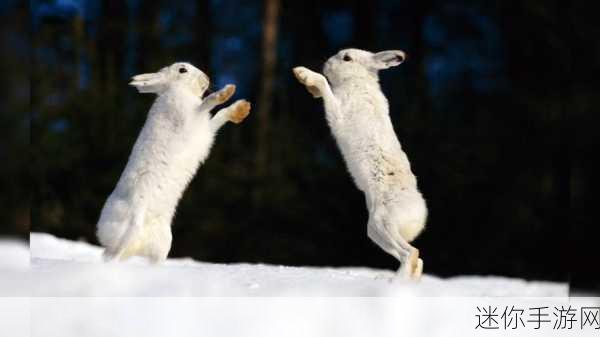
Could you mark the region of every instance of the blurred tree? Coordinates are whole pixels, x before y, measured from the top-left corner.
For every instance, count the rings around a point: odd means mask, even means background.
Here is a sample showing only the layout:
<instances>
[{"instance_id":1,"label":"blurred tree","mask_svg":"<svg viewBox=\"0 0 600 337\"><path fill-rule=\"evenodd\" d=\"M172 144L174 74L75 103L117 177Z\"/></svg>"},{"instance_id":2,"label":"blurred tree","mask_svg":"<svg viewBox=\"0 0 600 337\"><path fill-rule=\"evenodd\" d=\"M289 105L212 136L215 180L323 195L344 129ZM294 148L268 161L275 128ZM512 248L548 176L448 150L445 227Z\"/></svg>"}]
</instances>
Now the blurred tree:
<instances>
[{"instance_id":1,"label":"blurred tree","mask_svg":"<svg viewBox=\"0 0 600 337\"><path fill-rule=\"evenodd\" d=\"M137 63L137 68L144 72L156 71L165 65L157 62L159 58L157 54L163 50L160 47L160 23L159 18L161 1L144 1L137 9L138 10L133 28L139 32L139 46L136 59ZM152 52L152 56L148 55Z\"/></svg>"},{"instance_id":2,"label":"blurred tree","mask_svg":"<svg viewBox=\"0 0 600 337\"><path fill-rule=\"evenodd\" d=\"M31 177L29 167L29 147L30 129L28 116L30 93L30 84L28 74L28 68L31 50L29 36L29 15L26 4L19 2L7 1L0 4L0 49L1 53L0 70L2 74L2 84L3 92L0 107L0 130L2 134L2 141L0 145L0 219L0 235L17 235L24 238L28 238L30 222Z\"/></svg>"},{"instance_id":3,"label":"blurred tree","mask_svg":"<svg viewBox=\"0 0 600 337\"><path fill-rule=\"evenodd\" d=\"M256 128L257 134L256 173L257 177L263 178L268 166L268 156L270 145L270 111L272 106L275 77L277 53L277 46L279 11L280 5L279 0L266 0L264 4L263 32L262 45L262 71L260 80L261 88L258 96L256 109L257 123L261 126ZM255 197L259 198L261 197L258 193Z\"/></svg>"}]
</instances>

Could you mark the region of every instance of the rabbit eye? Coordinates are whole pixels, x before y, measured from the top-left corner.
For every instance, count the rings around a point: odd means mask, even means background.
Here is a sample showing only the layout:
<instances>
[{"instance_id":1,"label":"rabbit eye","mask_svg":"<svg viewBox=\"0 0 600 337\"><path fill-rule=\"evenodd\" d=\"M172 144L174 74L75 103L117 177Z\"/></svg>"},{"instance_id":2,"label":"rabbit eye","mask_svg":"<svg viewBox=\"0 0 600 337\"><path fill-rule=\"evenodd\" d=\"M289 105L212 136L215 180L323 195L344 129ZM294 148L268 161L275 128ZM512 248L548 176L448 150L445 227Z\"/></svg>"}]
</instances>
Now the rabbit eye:
<instances>
[{"instance_id":1,"label":"rabbit eye","mask_svg":"<svg viewBox=\"0 0 600 337\"><path fill-rule=\"evenodd\" d=\"M179 73L187 73L187 69L182 67L183 68L179 68Z\"/></svg>"},{"instance_id":2,"label":"rabbit eye","mask_svg":"<svg viewBox=\"0 0 600 337\"><path fill-rule=\"evenodd\" d=\"M352 59L349 55L345 55L343 58L344 61L352 61Z\"/></svg>"}]
</instances>

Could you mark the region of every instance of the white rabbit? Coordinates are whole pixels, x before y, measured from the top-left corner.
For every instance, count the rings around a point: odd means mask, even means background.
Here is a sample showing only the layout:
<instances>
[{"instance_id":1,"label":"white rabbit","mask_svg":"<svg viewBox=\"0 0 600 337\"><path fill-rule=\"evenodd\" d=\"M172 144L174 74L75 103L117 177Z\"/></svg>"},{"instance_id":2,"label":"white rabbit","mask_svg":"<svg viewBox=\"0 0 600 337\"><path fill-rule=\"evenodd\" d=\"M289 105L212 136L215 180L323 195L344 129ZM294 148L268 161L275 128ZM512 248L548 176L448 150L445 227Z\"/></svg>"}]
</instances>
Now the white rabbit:
<instances>
[{"instance_id":1,"label":"white rabbit","mask_svg":"<svg viewBox=\"0 0 600 337\"><path fill-rule=\"evenodd\" d=\"M416 178L413 174L407 156L403 151L394 131L389 115L388 101L381 91L378 74L379 70L399 65L405 58L404 52L397 50L376 53L355 49L345 49L330 58L324 65L324 76L303 67L294 67L294 74L315 98L322 97L324 101L326 118L350 172L358 188L365 193L369 217L367 235L381 248L398 259L402 263L398 273L404 278L419 279L422 273L423 262L419 257L419 251L409 244L424 228L427 216L427 206L417 187Z\"/></svg>"},{"instance_id":2,"label":"white rabbit","mask_svg":"<svg viewBox=\"0 0 600 337\"><path fill-rule=\"evenodd\" d=\"M250 112L250 103L241 99L211 116L210 110L229 99L235 91L235 85L228 85L219 91L202 98L209 85L209 79L202 71L187 63L176 63L155 73L134 76L129 84L136 87L140 93L154 93L158 95L150 110L146 121L116 187L107 200L102 210L97 227L97 237L105 249L104 255L107 260L122 259L135 255L148 257L154 262L165 261L171 246L171 224L179 199L200 165L209 154L216 133L228 120L239 124Z\"/></svg>"}]
</instances>

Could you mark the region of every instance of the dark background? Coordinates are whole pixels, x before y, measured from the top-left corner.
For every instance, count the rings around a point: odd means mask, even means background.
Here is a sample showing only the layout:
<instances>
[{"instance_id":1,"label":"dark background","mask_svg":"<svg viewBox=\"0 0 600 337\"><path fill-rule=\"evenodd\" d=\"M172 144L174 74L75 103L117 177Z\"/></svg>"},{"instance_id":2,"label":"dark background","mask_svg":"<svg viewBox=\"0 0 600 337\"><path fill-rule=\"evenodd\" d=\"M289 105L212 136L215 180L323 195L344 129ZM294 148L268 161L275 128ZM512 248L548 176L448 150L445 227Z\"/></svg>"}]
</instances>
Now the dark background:
<instances>
[{"instance_id":1,"label":"dark background","mask_svg":"<svg viewBox=\"0 0 600 337\"><path fill-rule=\"evenodd\" d=\"M7 223L15 223L8 233L23 233L23 228L96 243L95 224L104 201L115 186L154 97L140 94L127 85L130 75L153 71L177 61L189 61L211 76L214 90L230 82L238 85L236 97L253 101L251 116L239 126L227 125L217 137L216 145L181 200L173 226L174 239L171 256L188 256L210 262L258 262L295 265L361 266L396 268L398 263L368 240L366 233L367 214L362 193L355 188L326 125L321 101L313 99L291 74L292 66L303 65L318 71L327 58L346 46L370 50L403 49L410 57L403 65L381 73L383 90L390 102L390 114L399 138L410 159L431 213L426 230L414 243L421 251L427 273L445 276L464 274L495 274L517 277L589 283L599 280L588 271L597 269L599 247L589 238L596 225L590 214L597 178L595 139L599 107L600 27L594 13L577 1L274 1L140 1L33 1L30 8L10 1L2 5L2 13L13 23L2 44L23 46L25 53L2 66L15 73L32 54L29 71L31 83L30 113L26 119L16 114L2 114L3 131L9 138L2 151L2 175L16 179L5 179L0 212ZM30 158L20 163L12 158L30 132L20 125L31 125ZM18 187L20 179L31 185L31 197ZM579 255L585 248L590 255Z\"/></svg>"}]
</instances>

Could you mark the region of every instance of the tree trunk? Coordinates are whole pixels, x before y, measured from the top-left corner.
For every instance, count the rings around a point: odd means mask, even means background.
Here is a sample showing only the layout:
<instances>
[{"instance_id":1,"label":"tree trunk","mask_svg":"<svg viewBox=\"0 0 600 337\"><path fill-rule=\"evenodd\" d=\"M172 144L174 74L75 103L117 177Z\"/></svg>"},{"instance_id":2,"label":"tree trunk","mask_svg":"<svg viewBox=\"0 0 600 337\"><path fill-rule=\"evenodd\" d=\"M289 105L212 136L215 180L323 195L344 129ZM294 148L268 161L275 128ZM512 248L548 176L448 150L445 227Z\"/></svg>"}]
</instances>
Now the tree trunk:
<instances>
[{"instance_id":1,"label":"tree trunk","mask_svg":"<svg viewBox=\"0 0 600 337\"><path fill-rule=\"evenodd\" d=\"M139 31L139 44L136 62L136 68L140 73L157 71L160 67L164 66L162 63L162 50L160 46L159 25L158 21L160 9L160 3L157 1L144 1L139 7L139 11L136 15L135 29ZM154 62L159 62L159 64L154 64Z\"/></svg>"},{"instance_id":2,"label":"tree trunk","mask_svg":"<svg viewBox=\"0 0 600 337\"><path fill-rule=\"evenodd\" d=\"M257 177L262 177L266 174L269 150L270 116L270 111L272 104L276 65L278 20L280 4L279 0L266 0L265 4L263 24L261 88L257 102L257 108L256 113L258 122L257 135L257 147L255 172Z\"/></svg>"},{"instance_id":3,"label":"tree trunk","mask_svg":"<svg viewBox=\"0 0 600 337\"><path fill-rule=\"evenodd\" d=\"M97 87L100 91L102 96L109 100L114 100L117 96L117 89L121 83L122 72L125 60L125 54L126 38L125 34L127 25L127 6L125 2L112 1L108 1L103 4L99 33L97 56L96 54L98 65L93 65L97 70L97 80L99 81ZM117 130L121 119L121 112L115 111L107 111L102 113L105 123L106 130ZM120 140L114 132L108 132L104 142L104 145L107 150L111 151L118 147ZM96 126L89 125L92 129Z\"/></svg>"},{"instance_id":4,"label":"tree trunk","mask_svg":"<svg viewBox=\"0 0 600 337\"><path fill-rule=\"evenodd\" d=\"M198 68L210 72L210 59L212 48L212 26L210 8L210 1L200 1L198 7L197 15L194 21L194 42L193 61Z\"/></svg>"},{"instance_id":5,"label":"tree trunk","mask_svg":"<svg viewBox=\"0 0 600 337\"><path fill-rule=\"evenodd\" d=\"M125 3L109 1L104 4L101 20L100 39L99 43L100 63L100 79L104 92L111 96L114 94L115 82L124 63L125 43L125 28L127 24L127 7Z\"/></svg>"},{"instance_id":6,"label":"tree trunk","mask_svg":"<svg viewBox=\"0 0 600 337\"><path fill-rule=\"evenodd\" d=\"M373 51L377 47L375 18L376 20L377 10L376 6L373 2L365 1L357 1L354 6L354 16L356 20L356 25L353 33L355 42L357 48Z\"/></svg>"},{"instance_id":7,"label":"tree trunk","mask_svg":"<svg viewBox=\"0 0 600 337\"><path fill-rule=\"evenodd\" d=\"M429 100L427 90L427 84L425 64L426 48L423 31L427 17L431 13L432 3L431 1L421 1L415 6L414 24L415 30L412 36L415 38L413 46L412 55L407 55L411 60L412 65L416 70L416 75L414 84L417 97L417 106L414 112L416 116L411 116L414 118L418 116L430 116L431 113L429 104ZM426 125L431 125L429 120L425 120Z\"/></svg>"}]
</instances>

